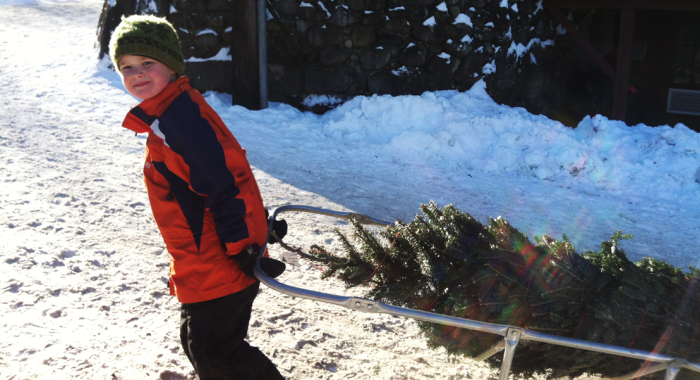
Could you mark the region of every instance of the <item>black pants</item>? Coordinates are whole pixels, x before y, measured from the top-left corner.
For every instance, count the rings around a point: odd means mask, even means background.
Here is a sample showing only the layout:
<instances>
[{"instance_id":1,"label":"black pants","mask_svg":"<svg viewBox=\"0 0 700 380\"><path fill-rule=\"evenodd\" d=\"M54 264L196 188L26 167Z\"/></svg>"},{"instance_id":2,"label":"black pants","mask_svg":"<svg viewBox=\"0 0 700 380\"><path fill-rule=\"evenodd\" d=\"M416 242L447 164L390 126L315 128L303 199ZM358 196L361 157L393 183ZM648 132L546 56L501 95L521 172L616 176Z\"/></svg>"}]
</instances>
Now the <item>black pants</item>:
<instances>
[{"instance_id":1,"label":"black pants","mask_svg":"<svg viewBox=\"0 0 700 380\"><path fill-rule=\"evenodd\" d=\"M259 288L259 281L240 292L208 301L181 305L181 342L185 352L195 369L200 380L275 380L284 379L270 360L257 348L251 346L245 341L253 303Z\"/></svg>"}]
</instances>

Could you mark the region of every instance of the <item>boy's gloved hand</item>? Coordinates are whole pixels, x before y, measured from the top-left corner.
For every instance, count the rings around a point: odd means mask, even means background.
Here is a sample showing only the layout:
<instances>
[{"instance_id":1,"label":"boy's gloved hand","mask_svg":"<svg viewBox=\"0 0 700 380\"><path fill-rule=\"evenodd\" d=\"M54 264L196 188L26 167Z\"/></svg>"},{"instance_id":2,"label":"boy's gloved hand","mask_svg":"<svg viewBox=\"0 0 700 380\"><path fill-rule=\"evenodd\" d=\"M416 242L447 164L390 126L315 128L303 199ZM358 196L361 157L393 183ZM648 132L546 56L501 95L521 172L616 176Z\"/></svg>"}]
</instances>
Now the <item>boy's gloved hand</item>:
<instances>
[{"instance_id":1,"label":"boy's gloved hand","mask_svg":"<svg viewBox=\"0 0 700 380\"><path fill-rule=\"evenodd\" d=\"M269 231L268 243L271 244L277 243L287 234L288 226L287 222L283 219L276 220L276 218L273 222L272 231ZM266 218L269 218L269 213L266 208Z\"/></svg>"},{"instance_id":2,"label":"boy's gloved hand","mask_svg":"<svg viewBox=\"0 0 700 380\"><path fill-rule=\"evenodd\" d=\"M255 260L260 251L260 248L258 244L254 244L248 247L238 254L231 256L236 262L242 272L249 277L257 280L254 274L254 269ZM286 269L286 265L283 262L266 257L262 257L260 261L260 267L266 275L272 278L278 277Z\"/></svg>"},{"instance_id":3,"label":"boy's gloved hand","mask_svg":"<svg viewBox=\"0 0 700 380\"><path fill-rule=\"evenodd\" d=\"M285 236L287 232L288 226L287 222L283 219L273 220L273 230L274 234L271 233L268 239L268 243L271 244L277 243Z\"/></svg>"}]
</instances>

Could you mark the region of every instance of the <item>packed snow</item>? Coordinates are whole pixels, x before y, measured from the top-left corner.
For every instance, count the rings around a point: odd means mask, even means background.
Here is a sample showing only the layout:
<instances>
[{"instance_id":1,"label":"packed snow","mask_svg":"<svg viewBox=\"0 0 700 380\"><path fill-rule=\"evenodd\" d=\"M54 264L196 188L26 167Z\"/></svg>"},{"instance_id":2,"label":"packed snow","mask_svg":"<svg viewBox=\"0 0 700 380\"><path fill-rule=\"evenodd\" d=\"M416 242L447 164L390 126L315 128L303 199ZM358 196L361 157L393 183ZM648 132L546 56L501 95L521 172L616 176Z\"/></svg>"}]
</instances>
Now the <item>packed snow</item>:
<instances>
[{"instance_id":1,"label":"packed snow","mask_svg":"<svg viewBox=\"0 0 700 380\"><path fill-rule=\"evenodd\" d=\"M94 43L101 1L0 0L0 177L0 231L1 323L5 332L0 343L0 372L2 379L186 379L194 376L178 338L179 303L167 294L168 256L151 216L141 174L145 137L121 128L122 117L138 101L127 94L106 60L98 61ZM245 148L268 208L295 204L362 213L382 219L411 219L422 202L451 203L480 219L502 216L528 235L568 236L580 251L593 249L618 230L635 236L621 246L634 261L650 255L678 266L699 266L700 174L700 135L684 126L630 126L598 116L586 118L574 129L543 117L493 102L481 81L466 93L448 91L396 97L384 96L357 97L320 116L274 102L267 110L251 111L232 105L230 95L206 92L206 97ZM468 359L450 357L442 350L428 349L413 320L354 312L347 309L284 295L263 286L254 306L249 341L262 349L289 379L459 379L497 379L497 370ZM316 243L339 250L333 230L347 225L327 217L287 214L291 230L285 242L304 248ZM289 285L337 294L361 295L362 289L347 290L336 279L320 280L320 271L304 260L278 278ZM270 254L280 257L282 250L275 246Z\"/></svg>"}]
</instances>

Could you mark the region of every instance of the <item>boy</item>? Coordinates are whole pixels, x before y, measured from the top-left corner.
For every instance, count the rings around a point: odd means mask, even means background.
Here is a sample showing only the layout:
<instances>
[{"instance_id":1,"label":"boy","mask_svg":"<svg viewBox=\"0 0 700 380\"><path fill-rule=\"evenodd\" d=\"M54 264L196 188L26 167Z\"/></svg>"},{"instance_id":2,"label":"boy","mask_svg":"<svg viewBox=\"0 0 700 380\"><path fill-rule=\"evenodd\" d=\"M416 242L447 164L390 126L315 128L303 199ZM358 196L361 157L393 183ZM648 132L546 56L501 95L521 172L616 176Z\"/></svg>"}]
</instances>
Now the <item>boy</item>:
<instances>
[{"instance_id":1,"label":"boy","mask_svg":"<svg viewBox=\"0 0 700 380\"><path fill-rule=\"evenodd\" d=\"M131 16L123 19L112 35L110 43L110 57L121 76L127 91L143 101L126 115L123 126L138 133L148 132L144 177L153 214L171 257L169 288L181 303L181 340L183 348L200 380L229 379L283 379L271 361L257 349L245 341L253 302L259 287L252 270L255 257L266 240L267 230L266 210L245 153L224 123L198 92L190 87L187 76L183 76L184 60L176 31L166 20L152 16ZM277 277L284 269L284 263L264 257L260 266L270 277ZM286 232L286 224L278 234Z\"/></svg>"}]
</instances>

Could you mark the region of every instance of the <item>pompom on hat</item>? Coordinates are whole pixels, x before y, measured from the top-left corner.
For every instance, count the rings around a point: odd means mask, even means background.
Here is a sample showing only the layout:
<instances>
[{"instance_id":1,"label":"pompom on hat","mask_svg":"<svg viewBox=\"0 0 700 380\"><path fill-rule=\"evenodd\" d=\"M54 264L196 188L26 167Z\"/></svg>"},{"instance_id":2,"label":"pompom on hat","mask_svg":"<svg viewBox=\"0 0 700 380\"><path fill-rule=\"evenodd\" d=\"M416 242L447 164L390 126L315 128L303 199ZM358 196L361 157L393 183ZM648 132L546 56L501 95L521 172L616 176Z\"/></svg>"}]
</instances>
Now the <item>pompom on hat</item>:
<instances>
[{"instance_id":1,"label":"pompom on hat","mask_svg":"<svg viewBox=\"0 0 700 380\"><path fill-rule=\"evenodd\" d=\"M150 57L163 63L180 75L184 74L184 58L177 33L172 25L166 19L148 15L134 15L124 18L122 15L122 20L112 34L109 46L110 57L115 67L119 70L118 60L125 55L134 55Z\"/></svg>"}]
</instances>

